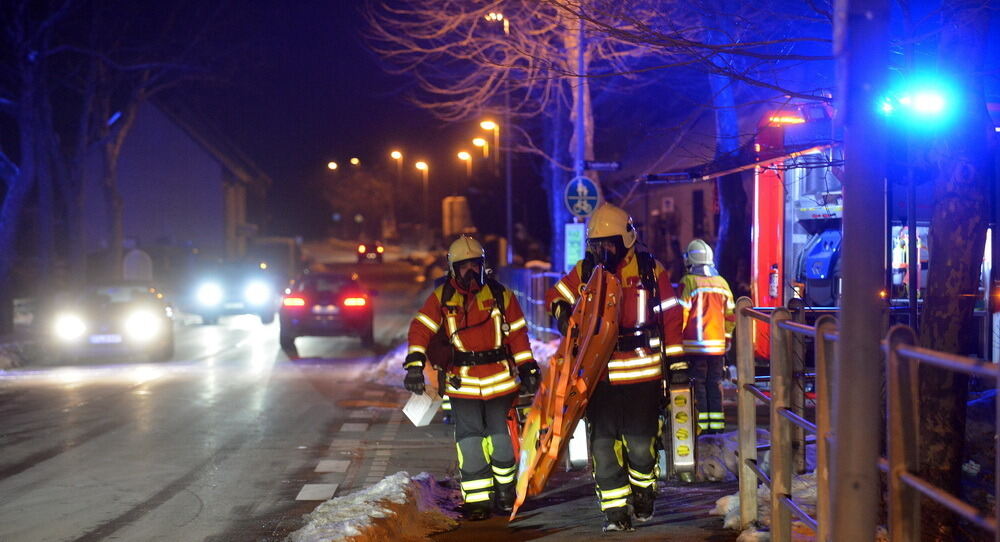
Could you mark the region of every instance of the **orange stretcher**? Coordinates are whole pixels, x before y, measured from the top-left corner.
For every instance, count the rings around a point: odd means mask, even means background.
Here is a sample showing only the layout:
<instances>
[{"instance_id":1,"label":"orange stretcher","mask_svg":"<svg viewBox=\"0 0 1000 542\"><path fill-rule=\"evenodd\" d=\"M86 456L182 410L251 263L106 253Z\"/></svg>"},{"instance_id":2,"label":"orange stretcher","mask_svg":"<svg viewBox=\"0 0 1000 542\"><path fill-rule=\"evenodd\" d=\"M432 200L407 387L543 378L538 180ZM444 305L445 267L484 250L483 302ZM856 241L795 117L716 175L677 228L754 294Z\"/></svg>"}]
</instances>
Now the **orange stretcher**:
<instances>
[{"instance_id":1,"label":"orange stretcher","mask_svg":"<svg viewBox=\"0 0 1000 542\"><path fill-rule=\"evenodd\" d=\"M535 396L521 432L517 497L510 517L512 521L527 497L539 494L543 489L553 469L566 449L576 425L584 415L588 401L596 386L605 376L608 361L615 347L618 335L621 289L619 280L600 266L596 266L587 284L583 287L569 322L568 328L556 354L550 359L549 366Z\"/></svg>"}]
</instances>

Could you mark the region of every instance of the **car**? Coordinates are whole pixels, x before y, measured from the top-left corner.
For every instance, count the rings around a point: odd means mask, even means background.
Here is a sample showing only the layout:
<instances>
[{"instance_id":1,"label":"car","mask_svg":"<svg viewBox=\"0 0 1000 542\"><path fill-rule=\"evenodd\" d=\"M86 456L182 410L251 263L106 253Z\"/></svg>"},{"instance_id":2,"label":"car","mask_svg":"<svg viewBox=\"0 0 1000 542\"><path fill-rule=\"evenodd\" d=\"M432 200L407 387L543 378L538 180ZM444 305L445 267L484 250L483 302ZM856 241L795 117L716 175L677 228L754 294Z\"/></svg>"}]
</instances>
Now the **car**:
<instances>
[{"instance_id":1,"label":"car","mask_svg":"<svg viewBox=\"0 0 1000 542\"><path fill-rule=\"evenodd\" d=\"M262 323L267 324L273 322L281 297L281 281L267 265L260 262L229 262L208 267L196 273L189 281L188 291L183 309L188 313L200 316L203 324L211 325L216 324L221 316L245 314L257 315Z\"/></svg>"},{"instance_id":2,"label":"car","mask_svg":"<svg viewBox=\"0 0 1000 542\"><path fill-rule=\"evenodd\" d=\"M359 243L357 249L358 257L358 263L382 263L385 249L381 242L377 241L365 242Z\"/></svg>"},{"instance_id":3,"label":"car","mask_svg":"<svg viewBox=\"0 0 1000 542\"><path fill-rule=\"evenodd\" d=\"M374 346L374 313L371 300L378 293L364 287L358 280L357 274L344 272L316 272L306 274L296 280L283 297L279 315L280 332L279 337L282 349L293 351L295 338L303 336L355 336L360 338L362 345L369 348Z\"/></svg>"},{"instance_id":4,"label":"car","mask_svg":"<svg viewBox=\"0 0 1000 542\"><path fill-rule=\"evenodd\" d=\"M51 352L63 359L116 355L142 355L153 361L167 361L174 355L174 313L172 305L165 301L164 294L151 284L136 282L117 282L84 287L55 297L44 311L44 334Z\"/></svg>"}]
</instances>

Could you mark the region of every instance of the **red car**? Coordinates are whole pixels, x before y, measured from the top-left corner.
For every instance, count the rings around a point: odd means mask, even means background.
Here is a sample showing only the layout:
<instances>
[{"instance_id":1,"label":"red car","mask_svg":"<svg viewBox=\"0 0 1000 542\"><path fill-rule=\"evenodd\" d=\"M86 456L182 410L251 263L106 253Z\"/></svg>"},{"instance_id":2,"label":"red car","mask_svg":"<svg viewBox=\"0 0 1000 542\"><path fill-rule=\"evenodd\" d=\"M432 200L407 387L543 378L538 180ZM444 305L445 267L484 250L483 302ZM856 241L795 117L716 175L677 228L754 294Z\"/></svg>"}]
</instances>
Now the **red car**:
<instances>
[{"instance_id":1,"label":"red car","mask_svg":"<svg viewBox=\"0 0 1000 542\"><path fill-rule=\"evenodd\" d=\"M279 312L280 328L280 346L286 350L294 350L294 339L303 336L355 336L360 338L363 346L370 347L375 345L372 299L377 293L364 287L357 279L357 275L351 273L320 272L305 274L294 282L289 291L283 298Z\"/></svg>"}]
</instances>

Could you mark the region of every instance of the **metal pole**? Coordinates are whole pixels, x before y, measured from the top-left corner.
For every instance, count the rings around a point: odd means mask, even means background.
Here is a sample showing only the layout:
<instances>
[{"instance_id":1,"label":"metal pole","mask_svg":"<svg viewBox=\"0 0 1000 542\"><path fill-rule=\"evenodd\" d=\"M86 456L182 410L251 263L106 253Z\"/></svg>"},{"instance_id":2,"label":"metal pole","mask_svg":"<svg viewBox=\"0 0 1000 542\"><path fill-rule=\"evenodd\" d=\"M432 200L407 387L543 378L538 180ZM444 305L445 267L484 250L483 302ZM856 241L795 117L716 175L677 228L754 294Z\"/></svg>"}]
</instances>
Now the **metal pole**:
<instances>
[{"instance_id":1,"label":"metal pole","mask_svg":"<svg viewBox=\"0 0 1000 542\"><path fill-rule=\"evenodd\" d=\"M915 332L919 332L917 296L920 283L919 279L920 275L919 256L918 248L919 240L916 223L916 189L912 166L907 165L907 242L908 260L907 267L909 276L908 293L908 304L909 324Z\"/></svg>"},{"instance_id":2,"label":"metal pole","mask_svg":"<svg viewBox=\"0 0 1000 542\"><path fill-rule=\"evenodd\" d=\"M901 480L901 475L919 469L918 453L919 443L918 399L915 393L917 389L917 363L897 353L897 345L916 345L916 336L913 330L906 326L896 325L887 334L888 357L886 371L888 407L888 436L887 443L889 467L888 480L889 536L895 542L918 542L920 538L920 494Z\"/></svg>"},{"instance_id":3,"label":"metal pole","mask_svg":"<svg viewBox=\"0 0 1000 542\"><path fill-rule=\"evenodd\" d=\"M577 60L578 81L575 105L575 131L577 139L574 160L574 170L577 177L583 176L585 172L584 167L586 147L586 128L584 120L585 110L584 93L586 89L586 75L587 67L585 63L585 43L584 22L581 16L578 27Z\"/></svg>"},{"instance_id":4,"label":"metal pole","mask_svg":"<svg viewBox=\"0 0 1000 542\"><path fill-rule=\"evenodd\" d=\"M503 135L504 141L505 181L506 213L506 233L507 243L506 260L508 265L513 263L514 245L513 227L512 206L512 154L510 141L511 139L511 126L509 84L505 82L505 98Z\"/></svg>"},{"instance_id":5,"label":"metal pole","mask_svg":"<svg viewBox=\"0 0 1000 542\"><path fill-rule=\"evenodd\" d=\"M879 297L884 275L883 262L879 255L884 253L884 203L881 190L872 189L884 183L885 155L882 120L875 116L877 99L884 88L888 62L889 0L836 0L835 53L838 59L838 117L844 128L846 165L845 169L842 256L843 282L841 327L837 349L838 366L835 375L833 469L830 476L833 496L831 539L838 542L869 540L874 536L879 504L878 447L880 440L880 376L871 369L881 364L880 344L883 312Z\"/></svg>"},{"instance_id":6,"label":"metal pole","mask_svg":"<svg viewBox=\"0 0 1000 542\"><path fill-rule=\"evenodd\" d=\"M782 498L792 496L792 433L789 422L780 414L783 409L788 409L792 406L791 389L793 385L792 365L789 359L790 347L788 340L789 333L779 327L779 323L791 319L789 311L782 307L777 307L772 314L769 322L771 353L771 390L772 398L770 406L771 451L771 541L776 542L791 542L791 511Z\"/></svg>"},{"instance_id":7,"label":"metal pole","mask_svg":"<svg viewBox=\"0 0 1000 542\"><path fill-rule=\"evenodd\" d=\"M829 542L830 522L830 498L829 455L831 431L831 406L832 394L830 389L831 377L835 362L833 342L826 338L826 334L837 330L837 321L832 315L823 315L816 321L815 356L817 405L816 410L817 436L816 463L817 499L817 542Z\"/></svg>"},{"instance_id":8,"label":"metal pole","mask_svg":"<svg viewBox=\"0 0 1000 542\"><path fill-rule=\"evenodd\" d=\"M758 521L757 487L758 481L756 474L747 462L757 463L756 404L753 394L744 386L753 384L755 374L753 344L753 323L750 317L745 315L743 311L752 307L752 301L746 297L741 297L736 304L736 317L737 321L736 334L737 375L739 467L740 529L747 529Z\"/></svg>"}]
</instances>

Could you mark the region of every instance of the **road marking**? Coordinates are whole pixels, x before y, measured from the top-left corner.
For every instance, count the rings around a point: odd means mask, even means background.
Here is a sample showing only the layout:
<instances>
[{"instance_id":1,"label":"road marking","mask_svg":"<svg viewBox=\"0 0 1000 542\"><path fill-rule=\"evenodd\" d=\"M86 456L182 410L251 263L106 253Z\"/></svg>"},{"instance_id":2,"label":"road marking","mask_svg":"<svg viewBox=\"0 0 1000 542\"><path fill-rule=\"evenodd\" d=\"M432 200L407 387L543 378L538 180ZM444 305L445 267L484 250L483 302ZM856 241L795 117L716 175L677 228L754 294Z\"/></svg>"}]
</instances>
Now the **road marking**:
<instances>
[{"instance_id":1,"label":"road marking","mask_svg":"<svg viewBox=\"0 0 1000 542\"><path fill-rule=\"evenodd\" d=\"M365 432L369 429L369 424L365 423L344 423L339 431L344 432Z\"/></svg>"},{"instance_id":2,"label":"road marking","mask_svg":"<svg viewBox=\"0 0 1000 542\"><path fill-rule=\"evenodd\" d=\"M333 497L338 487L338 484L305 484L300 491L295 500L311 501L322 500L328 500Z\"/></svg>"},{"instance_id":3,"label":"road marking","mask_svg":"<svg viewBox=\"0 0 1000 542\"><path fill-rule=\"evenodd\" d=\"M328 472L342 473L346 472L350 464L350 460L321 460L315 469L315 472L323 473Z\"/></svg>"},{"instance_id":4,"label":"road marking","mask_svg":"<svg viewBox=\"0 0 1000 542\"><path fill-rule=\"evenodd\" d=\"M366 410L355 410L350 412L348 416L351 418L367 418L371 417L372 413Z\"/></svg>"},{"instance_id":5,"label":"road marking","mask_svg":"<svg viewBox=\"0 0 1000 542\"><path fill-rule=\"evenodd\" d=\"M361 443L360 439L341 439L339 438L331 442L330 448L355 448L360 447Z\"/></svg>"},{"instance_id":6,"label":"road marking","mask_svg":"<svg viewBox=\"0 0 1000 542\"><path fill-rule=\"evenodd\" d=\"M392 452L391 450L381 449L380 450L376 450L375 455L378 456L389 456L393 453Z\"/></svg>"}]
</instances>

